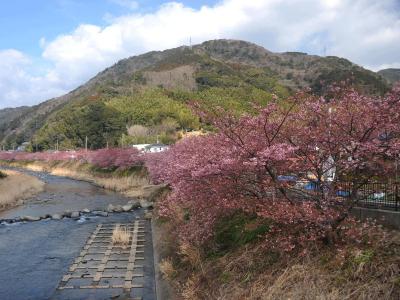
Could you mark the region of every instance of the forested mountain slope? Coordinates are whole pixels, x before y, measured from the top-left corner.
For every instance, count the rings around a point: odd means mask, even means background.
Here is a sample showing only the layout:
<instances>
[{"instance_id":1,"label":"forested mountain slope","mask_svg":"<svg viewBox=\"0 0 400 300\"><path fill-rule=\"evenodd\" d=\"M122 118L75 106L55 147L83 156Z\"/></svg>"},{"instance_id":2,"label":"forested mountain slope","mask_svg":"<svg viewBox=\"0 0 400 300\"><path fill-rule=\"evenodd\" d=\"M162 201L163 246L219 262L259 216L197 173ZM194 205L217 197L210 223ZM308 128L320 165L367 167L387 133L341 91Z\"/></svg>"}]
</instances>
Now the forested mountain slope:
<instances>
[{"instance_id":1,"label":"forested mountain slope","mask_svg":"<svg viewBox=\"0 0 400 300\"><path fill-rule=\"evenodd\" d=\"M384 78L390 83L392 84L396 82L400 81L400 69L390 68L389 69L385 69L378 71L378 74L382 76Z\"/></svg>"},{"instance_id":2,"label":"forested mountain slope","mask_svg":"<svg viewBox=\"0 0 400 300\"><path fill-rule=\"evenodd\" d=\"M4 110L0 110L0 144L10 148L30 140L33 149L53 149L58 141L61 149L66 149L83 147L87 135L90 148L97 148L109 145L154 141L172 142L179 137L179 131L198 129L200 125L198 118L193 115L187 104L196 101L211 107L219 106L228 107L239 112L252 110L252 103L266 103L274 94L283 98L297 90L307 87L320 94L324 93L324 87L330 83L342 80L349 80L365 92L382 94L390 88L390 83L378 74L358 66L343 58L333 57L321 57L298 52L274 53L254 44L242 41L230 40L213 40L191 47L185 46L159 52L152 52L124 59L103 71L83 85L66 95L30 108L25 107L15 110L11 114Z\"/></svg>"}]
</instances>

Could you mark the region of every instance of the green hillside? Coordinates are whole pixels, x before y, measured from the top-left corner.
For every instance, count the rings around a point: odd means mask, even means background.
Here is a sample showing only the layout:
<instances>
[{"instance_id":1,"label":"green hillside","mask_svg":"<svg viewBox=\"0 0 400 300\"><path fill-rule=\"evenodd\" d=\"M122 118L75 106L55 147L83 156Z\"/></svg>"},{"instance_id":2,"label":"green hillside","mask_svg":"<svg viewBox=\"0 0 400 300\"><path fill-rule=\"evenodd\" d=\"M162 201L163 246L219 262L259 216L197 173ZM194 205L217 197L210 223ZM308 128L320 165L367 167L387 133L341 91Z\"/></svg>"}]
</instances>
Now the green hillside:
<instances>
[{"instance_id":1,"label":"green hillside","mask_svg":"<svg viewBox=\"0 0 400 300\"><path fill-rule=\"evenodd\" d=\"M390 69L385 69L378 71L379 76L380 75L390 83L392 84L397 82L400 81L400 69L388 68Z\"/></svg>"},{"instance_id":2,"label":"green hillside","mask_svg":"<svg viewBox=\"0 0 400 300\"><path fill-rule=\"evenodd\" d=\"M25 141L31 141L31 149L54 149L57 142L60 149L80 148L84 146L87 136L90 148L99 148L108 145L125 145L129 143L149 143L157 140L167 143L173 142L180 137L180 132L202 128L200 120L192 114L189 103L199 102L205 107L214 108L218 106L231 109L239 113L252 111L254 103L267 103L275 93L281 99L300 89L309 87L316 93L324 94L324 86L335 81L348 80L366 92L382 94L389 89L390 84L376 73L362 68L345 59L336 57L321 57L294 52L282 53L273 53L257 45L243 41L225 40L215 40L191 47L181 47L160 52L152 52L122 60L103 71L85 84L65 96L51 100L31 108L25 108L14 112L15 116L0 124L0 144L10 148L15 147Z\"/></svg>"}]
</instances>

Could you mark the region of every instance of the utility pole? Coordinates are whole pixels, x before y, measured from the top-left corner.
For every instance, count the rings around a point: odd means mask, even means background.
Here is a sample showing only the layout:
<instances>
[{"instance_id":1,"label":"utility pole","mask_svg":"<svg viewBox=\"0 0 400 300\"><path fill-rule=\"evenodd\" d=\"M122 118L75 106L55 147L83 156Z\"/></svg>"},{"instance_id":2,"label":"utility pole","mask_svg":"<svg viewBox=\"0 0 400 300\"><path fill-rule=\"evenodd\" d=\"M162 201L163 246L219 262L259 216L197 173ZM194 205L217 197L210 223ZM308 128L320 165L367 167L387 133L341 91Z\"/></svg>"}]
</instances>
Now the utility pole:
<instances>
[{"instance_id":1,"label":"utility pole","mask_svg":"<svg viewBox=\"0 0 400 300\"><path fill-rule=\"evenodd\" d=\"M38 148L37 137L35 137L35 148L36 148L35 152L38 152ZM35 119L35 136L37 133L37 127L38 129L37 123L37 119Z\"/></svg>"},{"instance_id":2,"label":"utility pole","mask_svg":"<svg viewBox=\"0 0 400 300\"><path fill-rule=\"evenodd\" d=\"M85 140L85 149L87 153L88 150L88 138L86 135Z\"/></svg>"}]
</instances>

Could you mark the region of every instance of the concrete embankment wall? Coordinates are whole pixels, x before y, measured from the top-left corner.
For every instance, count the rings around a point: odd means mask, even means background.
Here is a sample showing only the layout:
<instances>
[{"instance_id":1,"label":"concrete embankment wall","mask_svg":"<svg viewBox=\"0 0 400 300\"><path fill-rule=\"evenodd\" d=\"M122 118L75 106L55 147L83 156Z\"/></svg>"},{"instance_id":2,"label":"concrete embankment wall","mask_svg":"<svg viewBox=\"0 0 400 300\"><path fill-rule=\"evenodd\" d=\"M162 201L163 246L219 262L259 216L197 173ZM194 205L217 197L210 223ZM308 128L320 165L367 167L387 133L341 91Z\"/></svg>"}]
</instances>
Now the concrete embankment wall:
<instances>
[{"instance_id":1,"label":"concrete embankment wall","mask_svg":"<svg viewBox=\"0 0 400 300\"><path fill-rule=\"evenodd\" d=\"M368 219L368 218L377 220L380 224L393 228L398 229L400 229L400 211L393 211L374 209L357 207L352 210L352 214L359 219L362 220Z\"/></svg>"}]
</instances>

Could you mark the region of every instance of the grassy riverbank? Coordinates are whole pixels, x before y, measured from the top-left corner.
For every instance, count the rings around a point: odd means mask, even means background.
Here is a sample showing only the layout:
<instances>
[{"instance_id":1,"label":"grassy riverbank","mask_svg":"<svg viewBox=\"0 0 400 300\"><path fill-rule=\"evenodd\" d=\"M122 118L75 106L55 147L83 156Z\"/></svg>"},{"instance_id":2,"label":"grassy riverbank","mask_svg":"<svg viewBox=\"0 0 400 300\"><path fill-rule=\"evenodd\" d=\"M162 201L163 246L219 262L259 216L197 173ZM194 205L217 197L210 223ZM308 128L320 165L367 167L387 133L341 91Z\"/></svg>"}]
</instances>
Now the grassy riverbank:
<instances>
[{"instance_id":1,"label":"grassy riverbank","mask_svg":"<svg viewBox=\"0 0 400 300\"><path fill-rule=\"evenodd\" d=\"M0 172L0 210L4 210L17 205L21 204L24 199L31 197L39 192L43 191L45 183L33 176L31 176L18 172L9 170L5 170Z\"/></svg>"},{"instance_id":2,"label":"grassy riverbank","mask_svg":"<svg viewBox=\"0 0 400 300\"><path fill-rule=\"evenodd\" d=\"M14 162L1 162L7 166L20 167L34 171L44 171L54 175L67 177L92 183L103 188L118 192L128 197L132 197L142 199L146 199L152 201L158 194L162 186L152 184L145 168L143 167L135 167L122 170L117 168L105 169L96 167L88 163L84 163L76 161L55 162L49 162L37 161L33 162L29 161L18 161Z\"/></svg>"},{"instance_id":3,"label":"grassy riverbank","mask_svg":"<svg viewBox=\"0 0 400 300\"><path fill-rule=\"evenodd\" d=\"M389 232L378 226L359 240L345 239L335 244L322 244L317 242L309 247L307 252L293 251L287 252L276 249L267 249L261 234L257 235L263 228L256 220L242 216L232 217L219 222L214 238L208 245L198 246L179 242L172 233L176 230L170 221L159 220L156 231L161 259L159 269L167 283L164 294L176 292L170 299L227 299L252 299L311 299L398 299L400 295L400 233L395 231Z\"/></svg>"}]
</instances>

